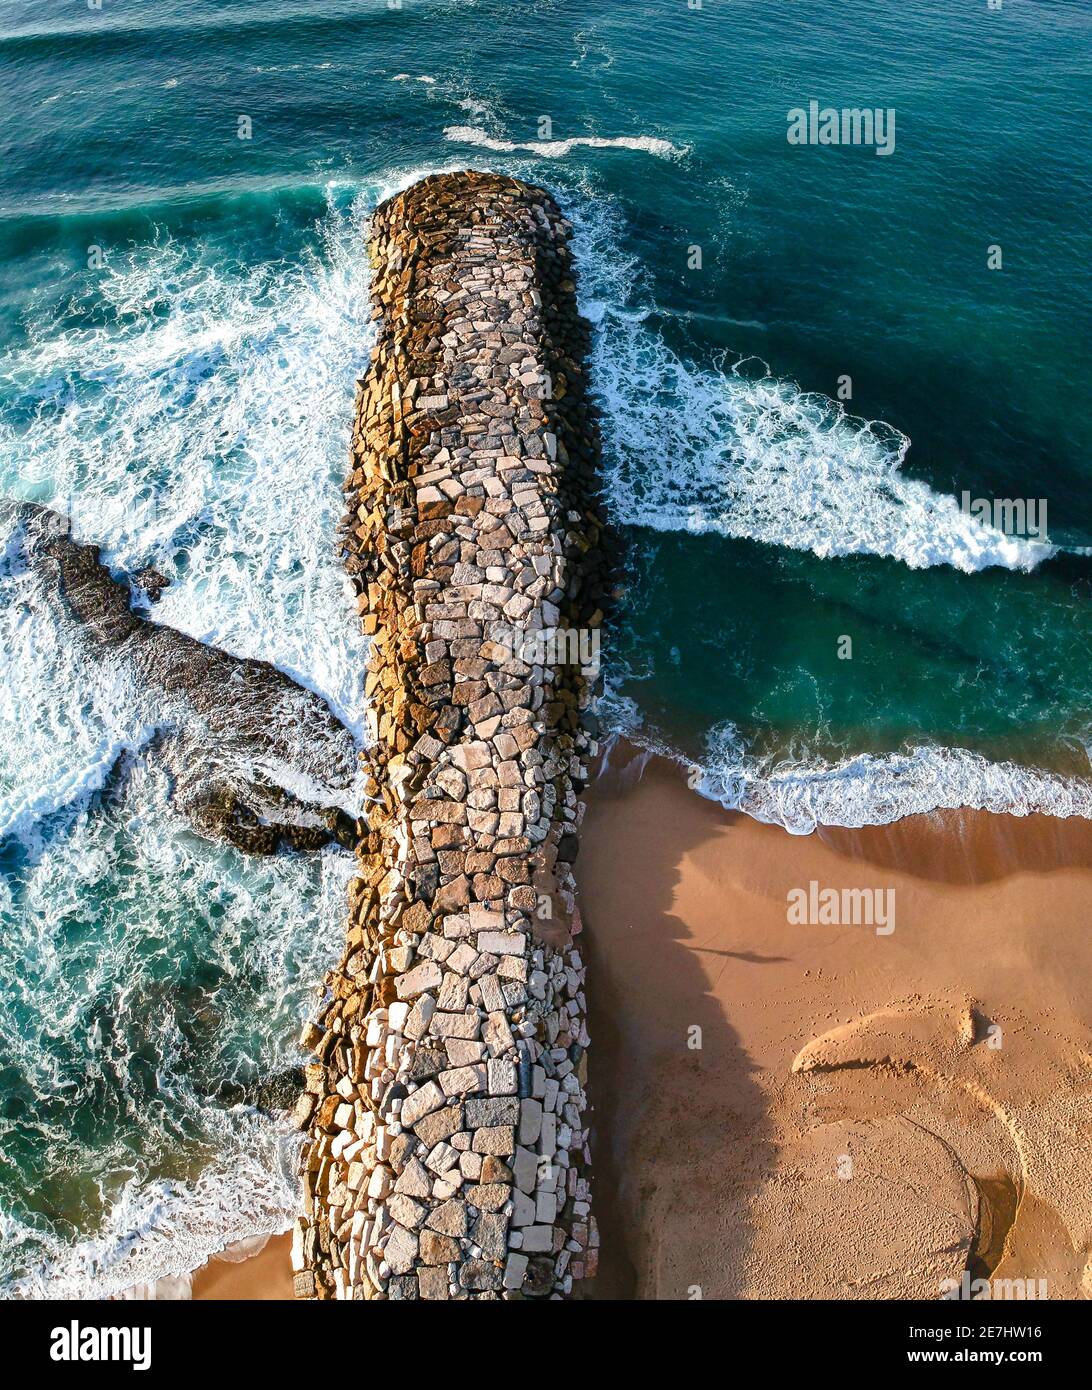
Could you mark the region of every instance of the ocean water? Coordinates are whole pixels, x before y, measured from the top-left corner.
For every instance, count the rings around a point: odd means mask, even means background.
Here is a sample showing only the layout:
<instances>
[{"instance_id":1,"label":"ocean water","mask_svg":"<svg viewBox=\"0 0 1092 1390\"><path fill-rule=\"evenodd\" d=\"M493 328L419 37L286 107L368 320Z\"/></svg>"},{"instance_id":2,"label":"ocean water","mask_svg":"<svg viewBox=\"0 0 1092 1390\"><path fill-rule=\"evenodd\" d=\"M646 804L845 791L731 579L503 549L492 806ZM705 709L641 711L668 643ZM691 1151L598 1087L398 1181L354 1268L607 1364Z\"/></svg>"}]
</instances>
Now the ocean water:
<instances>
[{"instance_id":1,"label":"ocean water","mask_svg":"<svg viewBox=\"0 0 1092 1390\"><path fill-rule=\"evenodd\" d=\"M362 647L331 549L354 390L371 342L363 227L375 201L427 172L473 165L544 182L573 215L604 427L606 505L626 540L625 595L603 646L607 724L695 764L703 792L800 832L822 821L860 825L942 805L1092 816L1089 644L1092 603L1092 423L1086 347L1092 336L1085 106L1092 70L1092 14L1083 0L819 4L461 0L227 0L6 0L0 11L0 493L58 506L119 573L151 564L171 578L157 618L233 652L273 660L360 729ZM262 1090L299 1061L293 1038L341 936L346 855L254 860L200 840L174 817L145 748L155 729L122 678L81 664L7 536L0 538L0 710L0 1289L99 1296L190 1267L223 1243L282 1225L293 1205L293 1145ZM790 145L787 113L815 99L823 106L895 110L895 147ZM969 498L1046 502L1048 541L967 514Z\"/></svg>"}]
</instances>

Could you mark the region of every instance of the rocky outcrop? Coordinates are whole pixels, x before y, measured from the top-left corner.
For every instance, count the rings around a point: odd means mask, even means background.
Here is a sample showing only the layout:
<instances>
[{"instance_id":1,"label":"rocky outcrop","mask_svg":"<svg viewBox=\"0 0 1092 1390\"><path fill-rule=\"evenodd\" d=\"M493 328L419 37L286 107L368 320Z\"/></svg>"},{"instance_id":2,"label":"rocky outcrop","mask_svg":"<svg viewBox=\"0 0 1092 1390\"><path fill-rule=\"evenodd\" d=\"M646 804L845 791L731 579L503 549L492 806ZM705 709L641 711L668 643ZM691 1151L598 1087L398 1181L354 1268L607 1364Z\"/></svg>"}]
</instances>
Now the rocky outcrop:
<instances>
[{"instance_id":1,"label":"rocky outcrop","mask_svg":"<svg viewBox=\"0 0 1092 1390\"><path fill-rule=\"evenodd\" d=\"M129 584L115 579L100 561L98 547L74 541L66 518L33 503L14 504L27 560L39 573L65 630L94 661L121 665L132 679L134 698L159 729L152 753L172 775L172 800L200 833L227 841L248 853L272 853L282 845L313 850L333 839L355 844L359 828L346 809L357 771L357 751L353 737L317 694L301 687L268 663L235 657L134 612ZM144 591L158 590L167 582L152 570L137 576Z\"/></svg>"},{"instance_id":2,"label":"rocky outcrop","mask_svg":"<svg viewBox=\"0 0 1092 1390\"><path fill-rule=\"evenodd\" d=\"M302 1159L304 1205L292 1256L299 1296L410 1299L564 1297L595 1271L598 1241L590 1206L584 972L573 875L586 758L595 751L590 714L606 579L597 491L598 431L586 392L587 327L577 312L567 223L547 193L505 177L464 172L427 178L375 211L369 248L380 337L358 397L343 547L370 645L369 830L359 844L345 952L303 1041L316 1053L296 1115L308 1136Z\"/></svg>"}]
</instances>

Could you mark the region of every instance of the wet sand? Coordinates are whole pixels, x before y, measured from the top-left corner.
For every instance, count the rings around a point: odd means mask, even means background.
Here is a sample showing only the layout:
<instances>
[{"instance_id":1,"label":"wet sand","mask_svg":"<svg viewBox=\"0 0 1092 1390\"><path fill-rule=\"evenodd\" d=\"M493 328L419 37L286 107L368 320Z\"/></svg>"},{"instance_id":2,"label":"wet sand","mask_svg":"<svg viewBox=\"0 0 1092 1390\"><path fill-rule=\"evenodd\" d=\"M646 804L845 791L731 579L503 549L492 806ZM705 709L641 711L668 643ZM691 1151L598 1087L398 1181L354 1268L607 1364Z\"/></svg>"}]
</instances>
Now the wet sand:
<instances>
[{"instance_id":1,"label":"wet sand","mask_svg":"<svg viewBox=\"0 0 1092 1390\"><path fill-rule=\"evenodd\" d=\"M1092 1106L1092 828L1087 822L949 812L859 831L828 830L800 838L722 810L688 790L676 768L654 759L639 779L613 772L591 789L578 866L589 959L597 1213L604 1230L599 1296L647 1298L935 1298L960 1276L1045 1280L1050 1298L1092 1295L1092 1184L1088 1183ZM821 887L894 890L894 931L878 935L872 925L790 924L787 894L814 881Z\"/></svg>"},{"instance_id":2,"label":"wet sand","mask_svg":"<svg viewBox=\"0 0 1092 1390\"><path fill-rule=\"evenodd\" d=\"M293 1299L292 1276L290 1261L291 1235L287 1233L270 1237L261 1250L240 1260L215 1256L193 1274L192 1300L270 1300Z\"/></svg>"}]
</instances>

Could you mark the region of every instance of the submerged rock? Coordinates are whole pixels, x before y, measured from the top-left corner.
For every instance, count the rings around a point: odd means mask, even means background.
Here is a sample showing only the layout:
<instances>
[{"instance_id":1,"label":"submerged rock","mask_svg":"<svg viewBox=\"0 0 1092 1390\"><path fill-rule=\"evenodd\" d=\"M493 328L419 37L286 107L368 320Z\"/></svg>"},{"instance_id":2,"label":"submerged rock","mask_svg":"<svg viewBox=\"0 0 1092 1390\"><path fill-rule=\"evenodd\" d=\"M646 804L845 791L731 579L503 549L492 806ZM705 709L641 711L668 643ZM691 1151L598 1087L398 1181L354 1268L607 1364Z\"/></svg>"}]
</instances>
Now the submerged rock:
<instances>
[{"instance_id":1,"label":"submerged rock","mask_svg":"<svg viewBox=\"0 0 1092 1390\"><path fill-rule=\"evenodd\" d=\"M358 763L354 738L319 695L300 686L269 663L231 655L133 611L131 585L114 577L100 560L98 547L74 541L66 518L34 503L15 504L27 562L40 575L64 625L87 654L102 662L122 664L159 730L150 752L171 774L173 802L199 833L227 841L248 853L269 854L284 845L303 850L317 849L332 839L350 846L358 834L350 799ZM168 582L151 570L137 576L142 591L154 599Z\"/></svg>"}]
</instances>

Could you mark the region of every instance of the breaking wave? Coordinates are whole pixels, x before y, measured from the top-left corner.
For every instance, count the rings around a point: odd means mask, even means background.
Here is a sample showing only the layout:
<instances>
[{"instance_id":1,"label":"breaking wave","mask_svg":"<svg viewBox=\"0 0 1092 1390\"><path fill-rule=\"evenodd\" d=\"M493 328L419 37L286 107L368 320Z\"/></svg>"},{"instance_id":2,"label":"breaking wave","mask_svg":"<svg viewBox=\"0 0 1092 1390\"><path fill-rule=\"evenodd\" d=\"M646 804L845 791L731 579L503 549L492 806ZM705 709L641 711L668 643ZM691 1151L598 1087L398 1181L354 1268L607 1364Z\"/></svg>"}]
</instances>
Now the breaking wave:
<instances>
[{"instance_id":1,"label":"breaking wave","mask_svg":"<svg viewBox=\"0 0 1092 1390\"><path fill-rule=\"evenodd\" d=\"M1007 536L964 513L954 497L938 492L901 471L911 441L886 423L852 417L838 401L772 375L766 365L740 361L702 366L680 358L656 329L657 307L643 303L640 267L620 250L617 218L608 203L581 196L572 200L582 310L596 328L592 380L603 409L607 501L614 522L666 531L710 532L808 551L822 558L864 553L894 558L915 569L944 563L967 572L990 566L1029 570L1053 552L1049 545Z\"/></svg>"},{"instance_id":2,"label":"breaking wave","mask_svg":"<svg viewBox=\"0 0 1092 1390\"><path fill-rule=\"evenodd\" d=\"M687 151L662 138L649 136L627 137L573 137L566 139L517 142L491 135L477 126L452 126L445 127L444 136L449 141L474 145L502 153L527 152L543 158L555 159L567 156L577 147L602 149L613 148L644 152L660 158L681 158Z\"/></svg>"},{"instance_id":3,"label":"breaking wave","mask_svg":"<svg viewBox=\"0 0 1092 1390\"><path fill-rule=\"evenodd\" d=\"M1092 819L1092 780L1003 761L993 761L970 749L922 744L886 753L863 753L832 762L817 756L775 758L758 756L731 722L720 723L706 735L704 755L693 761L661 735L647 728L633 698L609 688L601 709L609 739L621 737L637 747L687 768L689 788L727 808L803 836L822 826L853 828L888 824L911 815L947 810L979 810L1022 817L1034 814Z\"/></svg>"},{"instance_id":4,"label":"breaking wave","mask_svg":"<svg viewBox=\"0 0 1092 1390\"><path fill-rule=\"evenodd\" d=\"M886 754L861 754L834 764L815 762L766 768L747 757L731 725L712 731L695 789L729 809L743 811L754 819L780 825L793 834L808 834L821 825L852 827L887 824L910 815L945 809L972 809L1023 817L1032 814L1092 819L1092 782L1006 762L994 762L971 750L922 745Z\"/></svg>"},{"instance_id":5,"label":"breaking wave","mask_svg":"<svg viewBox=\"0 0 1092 1390\"><path fill-rule=\"evenodd\" d=\"M0 978L0 1059L7 1095L0 1131L0 1295L99 1297L192 1268L230 1241L284 1227L295 1204L294 1142L274 1110L252 1099L264 1084L300 1062L295 1041L313 989L339 947L351 857L332 849L316 856L250 859L193 835L171 809L165 772L140 756L156 725L121 664L89 667L12 543L0 563L0 720L11 735L0 742ZM99 543L116 572L151 565L172 581L154 610L156 619L237 654L268 660L322 695L351 729L360 730L364 649L333 547L354 385L371 349L364 219L373 199L332 188L326 200L265 191L209 219L205 235L105 248L105 265L85 275L68 301L32 301L22 341L0 358L0 491L69 513L77 540ZM258 228L297 217L312 205L317 222L299 223L296 249L243 260Z\"/></svg>"}]
</instances>

